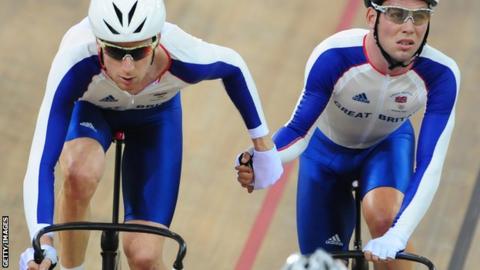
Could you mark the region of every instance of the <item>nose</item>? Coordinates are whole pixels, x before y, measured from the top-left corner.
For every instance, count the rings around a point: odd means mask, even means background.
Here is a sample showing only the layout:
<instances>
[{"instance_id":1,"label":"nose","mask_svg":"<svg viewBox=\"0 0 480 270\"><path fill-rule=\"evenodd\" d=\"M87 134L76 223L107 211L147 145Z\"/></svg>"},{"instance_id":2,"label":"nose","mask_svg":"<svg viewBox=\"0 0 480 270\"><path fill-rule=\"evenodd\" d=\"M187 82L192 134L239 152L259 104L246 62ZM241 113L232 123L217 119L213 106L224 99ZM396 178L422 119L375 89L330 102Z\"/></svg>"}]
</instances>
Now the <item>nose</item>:
<instances>
[{"instance_id":1,"label":"nose","mask_svg":"<svg viewBox=\"0 0 480 270\"><path fill-rule=\"evenodd\" d=\"M135 65L135 62L132 56L128 54L126 54L122 59L121 63L122 65L122 69L126 71L128 71L134 69Z\"/></svg>"},{"instance_id":2,"label":"nose","mask_svg":"<svg viewBox=\"0 0 480 270\"><path fill-rule=\"evenodd\" d=\"M408 16L410 17L407 17L402 25L403 31L403 32L408 33L413 33L415 30L414 20L412 16Z\"/></svg>"}]
</instances>

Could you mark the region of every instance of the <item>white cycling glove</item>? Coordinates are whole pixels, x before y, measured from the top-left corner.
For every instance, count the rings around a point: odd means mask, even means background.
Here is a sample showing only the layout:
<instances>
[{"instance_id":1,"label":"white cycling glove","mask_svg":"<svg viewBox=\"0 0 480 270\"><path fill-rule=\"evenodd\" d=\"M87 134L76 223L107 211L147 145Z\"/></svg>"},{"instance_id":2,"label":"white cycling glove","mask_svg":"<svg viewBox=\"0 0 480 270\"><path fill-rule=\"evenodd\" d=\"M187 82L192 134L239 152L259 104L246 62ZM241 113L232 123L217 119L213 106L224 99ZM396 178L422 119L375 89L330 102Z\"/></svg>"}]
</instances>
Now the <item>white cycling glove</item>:
<instances>
[{"instance_id":1,"label":"white cycling glove","mask_svg":"<svg viewBox=\"0 0 480 270\"><path fill-rule=\"evenodd\" d=\"M405 249L408 241L408 237L403 237L395 233L390 229L381 237L370 240L364 248L363 251L368 251L382 260L386 260L388 258L395 259L397 253Z\"/></svg>"},{"instance_id":2,"label":"white cycling glove","mask_svg":"<svg viewBox=\"0 0 480 270\"><path fill-rule=\"evenodd\" d=\"M29 262L34 260L34 249L30 247L31 248L28 248L21 254L19 262L19 269L22 270L27 270L28 268L28 264ZM45 258L49 259L52 263L50 269L53 269L57 263L58 259L56 250L53 246L44 244L46 245L41 245Z\"/></svg>"},{"instance_id":3,"label":"white cycling glove","mask_svg":"<svg viewBox=\"0 0 480 270\"><path fill-rule=\"evenodd\" d=\"M266 188L274 184L278 180L279 180L283 172L283 167L281 162L280 157L275 146L271 149L266 151L257 151L254 149L249 149L248 151L252 156L252 163L254 174L254 189L261 189ZM239 166L239 159L242 154L237 157L235 164Z\"/></svg>"}]
</instances>

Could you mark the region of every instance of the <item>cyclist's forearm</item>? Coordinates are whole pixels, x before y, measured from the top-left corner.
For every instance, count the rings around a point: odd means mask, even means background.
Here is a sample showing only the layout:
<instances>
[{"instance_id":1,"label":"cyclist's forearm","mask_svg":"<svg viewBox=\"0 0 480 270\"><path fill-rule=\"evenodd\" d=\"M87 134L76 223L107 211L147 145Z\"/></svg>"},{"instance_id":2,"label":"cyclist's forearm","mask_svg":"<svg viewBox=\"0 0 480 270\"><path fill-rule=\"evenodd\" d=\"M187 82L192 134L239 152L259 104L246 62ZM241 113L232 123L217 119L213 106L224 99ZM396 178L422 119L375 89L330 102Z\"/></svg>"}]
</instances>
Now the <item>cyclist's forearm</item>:
<instances>
[{"instance_id":1,"label":"cyclist's forearm","mask_svg":"<svg viewBox=\"0 0 480 270\"><path fill-rule=\"evenodd\" d=\"M274 146L272 139L268 135L266 136L261 137L253 139L252 140L253 144L256 151L266 151L272 149Z\"/></svg>"}]
</instances>

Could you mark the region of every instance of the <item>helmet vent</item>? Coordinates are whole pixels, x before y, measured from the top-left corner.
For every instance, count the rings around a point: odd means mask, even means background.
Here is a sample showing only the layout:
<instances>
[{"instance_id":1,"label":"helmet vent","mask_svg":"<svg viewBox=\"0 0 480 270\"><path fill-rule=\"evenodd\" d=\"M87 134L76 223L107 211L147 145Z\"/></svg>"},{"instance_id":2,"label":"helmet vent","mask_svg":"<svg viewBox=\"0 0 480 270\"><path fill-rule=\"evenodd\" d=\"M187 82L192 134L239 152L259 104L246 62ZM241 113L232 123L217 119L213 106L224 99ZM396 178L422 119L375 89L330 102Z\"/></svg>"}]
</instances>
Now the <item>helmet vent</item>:
<instances>
[{"instance_id":1,"label":"helmet vent","mask_svg":"<svg viewBox=\"0 0 480 270\"><path fill-rule=\"evenodd\" d=\"M117 31L104 20L103 20L106 25L113 34L119 34L119 32Z\"/></svg>"},{"instance_id":2,"label":"helmet vent","mask_svg":"<svg viewBox=\"0 0 480 270\"><path fill-rule=\"evenodd\" d=\"M136 1L132 7L128 15L128 24L129 26L132 19L136 9L138 1ZM143 23L142 24L143 26Z\"/></svg>"},{"instance_id":3,"label":"helmet vent","mask_svg":"<svg viewBox=\"0 0 480 270\"><path fill-rule=\"evenodd\" d=\"M147 18L146 17L143 21L137 28L134 32L135 33L139 33L142 29L144 25Z\"/></svg>"},{"instance_id":4,"label":"helmet vent","mask_svg":"<svg viewBox=\"0 0 480 270\"><path fill-rule=\"evenodd\" d=\"M116 14L119 21L122 26L123 26L123 18L122 13L115 4L116 3L112 3Z\"/></svg>"}]
</instances>

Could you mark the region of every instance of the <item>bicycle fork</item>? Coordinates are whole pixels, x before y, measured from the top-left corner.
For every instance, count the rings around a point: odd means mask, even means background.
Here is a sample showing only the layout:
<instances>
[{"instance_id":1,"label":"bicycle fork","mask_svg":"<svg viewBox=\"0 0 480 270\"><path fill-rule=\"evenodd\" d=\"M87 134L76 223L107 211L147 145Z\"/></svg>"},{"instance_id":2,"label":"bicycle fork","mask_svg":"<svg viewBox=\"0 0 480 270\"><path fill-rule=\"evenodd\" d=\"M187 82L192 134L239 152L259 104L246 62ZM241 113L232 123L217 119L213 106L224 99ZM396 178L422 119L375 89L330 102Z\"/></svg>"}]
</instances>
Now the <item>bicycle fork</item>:
<instances>
[{"instance_id":1,"label":"bicycle fork","mask_svg":"<svg viewBox=\"0 0 480 270\"><path fill-rule=\"evenodd\" d=\"M355 220L356 224L355 223L354 238L354 250L358 251L362 251L361 227L361 201L359 187L359 183L356 179L352 184L354 196L356 216ZM352 266L352 270L369 270L369 265L367 260L363 257L359 258L353 259Z\"/></svg>"},{"instance_id":2,"label":"bicycle fork","mask_svg":"<svg viewBox=\"0 0 480 270\"><path fill-rule=\"evenodd\" d=\"M113 270L119 269L119 255L118 257L119 236L118 231L114 230L104 230L101 235L102 263L102 270ZM119 214L119 204L120 184L122 161L122 149L124 141L124 133L120 132L117 132L114 139L116 143L115 161L114 182L113 197L113 201L112 224L118 224Z\"/></svg>"},{"instance_id":3,"label":"bicycle fork","mask_svg":"<svg viewBox=\"0 0 480 270\"><path fill-rule=\"evenodd\" d=\"M111 270L118 269L118 245L119 241L118 236L118 232L116 231L106 230L102 232L101 239L101 245L102 253L101 251L102 259L102 270Z\"/></svg>"}]
</instances>

